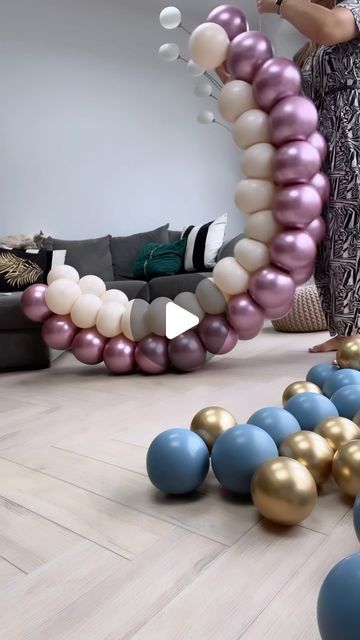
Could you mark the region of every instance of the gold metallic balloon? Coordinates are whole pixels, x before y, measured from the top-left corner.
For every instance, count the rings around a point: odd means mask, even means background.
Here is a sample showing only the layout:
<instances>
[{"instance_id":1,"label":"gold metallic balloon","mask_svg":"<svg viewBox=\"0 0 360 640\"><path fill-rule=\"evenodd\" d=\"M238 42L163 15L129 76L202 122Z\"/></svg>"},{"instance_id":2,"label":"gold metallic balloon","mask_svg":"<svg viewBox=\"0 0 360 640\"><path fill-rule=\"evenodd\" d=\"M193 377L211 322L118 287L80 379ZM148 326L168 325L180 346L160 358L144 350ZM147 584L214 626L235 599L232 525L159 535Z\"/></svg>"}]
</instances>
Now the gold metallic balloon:
<instances>
[{"instance_id":1,"label":"gold metallic balloon","mask_svg":"<svg viewBox=\"0 0 360 640\"><path fill-rule=\"evenodd\" d=\"M329 444L335 452L345 444L350 441L360 438L360 431L359 426L349 419L342 417L335 416L327 418L319 423L314 431L327 440Z\"/></svg>"},{"instance_id":2,"label":"gold metallic balloon","mask_svg":"<svg viewBox=\"0 0 360 640\"><path fill-rule=\"evenodd\" d=\"M210 451L211 451L216 439L224 432L237 424L237 421L232 414L222 407L211 406L202 409L193 417L191 424L191 430L198 434L206 443Z\"/></svg>"},{"instance_id":3,"label":"gold metallic balloon","mask_svg":"<svg viewBox=\"0 0 360 640\"><path fill-rule=\"evenodd\" d=\"M304 430L296 432L288 436L282 441L279 449L280 455L294 459L305 466L312 475L318 487L325 482L329 477L331 473L334 454L333 450L326 440L316 433Z\"/></svg>"},{"instance_id":4,"label":"gold metallic balloon","mask_svg":"<svg viewBox=\"0 0 360 640\"><path fill-rule=\"evenodd\" d=\"M341 447L335 454L332 467L332 471L335 481L343 492L348 495L355 497L360 491L360 440L354 440Z\"/></svg>"},{"instance_id":5,"label":"gold metallic balloon","mask_svg":"<svg viewBox=\"0 0 360 640\"><path fill-rule=\"evenodd\" d=\"M340 368L349 368L353 369L360 370L360 337L354 336L356 337L350 337L343 342L343 343L337 352L336 359L337 363Z\"/></svg>"},{"instance_id":6,"label":"gold metallic balloon","mask_svg":"<svg viewBox=\"0 0 360 640\"><path fill-rule=\"evenodd\" d=\"M276 523L284 525L294 525L303 521L312 511L315 505L317 497L317 491L315 481L307 468L292 458L280 457L266 462L260 466L253 476L251 487L251 493L254 504L262 516Z\"/></svg>"},{"instance_id":7,"label":"gold metallic balloon","mask_svg":"<svg viewBox=\"0 0 360 640\"><path fill-rule=\"evenodd\" d=\"M284 407L288 401L295 395L306 392L309 392L321 394L322 392L318 386L313 383L306 381L297 381L292 383L286 387L285 392L284 390L282 401Z\"/></svg>"},{"instance_id":8,"label":"gold metallic balloon","mask_svg":"<svg viewBox=\"0 0 360 640\"><path fill-rule=\"evenodd\" d=\"M360 411L358 411L355 415L352 420L359 428L360 426Z\"/></svg>"}]
</instances>

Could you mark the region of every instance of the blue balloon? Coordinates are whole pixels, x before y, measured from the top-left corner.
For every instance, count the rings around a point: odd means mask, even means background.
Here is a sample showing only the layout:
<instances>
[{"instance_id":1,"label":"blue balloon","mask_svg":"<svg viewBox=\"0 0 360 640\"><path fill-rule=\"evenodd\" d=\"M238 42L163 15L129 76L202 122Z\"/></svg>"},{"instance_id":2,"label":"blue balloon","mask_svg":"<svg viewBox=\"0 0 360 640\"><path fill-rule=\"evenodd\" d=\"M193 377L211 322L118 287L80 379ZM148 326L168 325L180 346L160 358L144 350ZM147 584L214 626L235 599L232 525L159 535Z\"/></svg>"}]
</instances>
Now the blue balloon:
<instances>
[{"instance_id":1,"label":"blue balloon","mask_svg":"<svg viewBox=\"0 0 360 640\"><path fill-rule=\"evenodd\" d=\"M300 426L296 418L285 409L277 407L267 407L257 411L249 418L248 423L257 426L267 432L275 442L278 447L286 437L295 432L300 430Z\"/></svg>"},{"instance_id":2,"label":"blue balloon","mask_svg":"<svg viewBox=\"0 0 360 640\"><path fill-rule=\"evenodd\" d=\"M313 366L309 371L306 377L306 380L315 384L322 389L327 379L335 372L339 370L337 366L326 363L320 363L320 364Z\"/></svg>"},{"instance_id":3,"label":"blue balloon","mask_svg":"<svg viewBox=\"0 0 360 640\"><path fill-rule=\"evenodd\" d=\"M360 553L356 553L346 558L337 564L330 572L327 576L321 588L318 600L317 609L318 626L322 640L359 640L360 634Z\"/></svg>"},{"instance_id":4,"label":"blue balloon","mask_svg":"<svg viewBox=\"0 0 360 640\"><path fill-rule=\"evenodd\" d=\"M323 392L327 397L331 398L337 390L345 386L352 385L360 385L360 372L356 370L352 369L340 369L331 375L326 381L323 388Z\"/></svg>"},{"instance_id":5,"label":"blue balloon","mask_svg":"<svg viewBox=\"0 0 360 640\"><path fill-rule=\"evenodd\" d=\"M262 429L254 425L240 424L225 431L215 442L211 457L212 467L215 475L222 487L234 493L245 495L250 494L250 488L252 476L260 465L268 460L278 457L278 451L274 440Z\"/></svg>"},{"instance_id":6,"label":"blue balloon","mask_svg":"<svg viewBox=\"0 0 360 640\"><path fill-rule=\"evenodd\" d=\"M352 419L355 415L360 409L360 385L350 385L341 388L337 390L331 398L331 400L337 408L340 416Z\"/></svg>"},{"instance_id":7,"label":"blue balloon","mask_svg":"<svg viewBox=\"0 0 360 640\"><path fill-rule=\"evenodd\" d=\"M356 499L354 504L353 517L354 526L357 537L360 542L360 494L359 494Z\"/></svg>"},{"instance_id":8,"label":"blue balloon","mask_svg":"<svg viewBox=\"0 0 360 640\"><path fill-rule=\"evenodd\" d=\"M318 424L326 418L339 415L338 410L331 400L320 394L309 392L304 392L294 396L286 403L286 410L290 412L298 421L302 429L313 431Z\"/></svg>"},{"instance_id":9,"label":"blue balloon","mask_svg":"<svg viewBox=\"0 0 360 640\"><path fill-rule=\"evenodd\" d=\"M205 479L209 469L209 451L204 441L195 433L187 429L175 428L163 432L153 440L148 450L146 463L149 479L155 487L167 493L180 495L189 493L197 489Z\"/></svg>"}]
</instances>

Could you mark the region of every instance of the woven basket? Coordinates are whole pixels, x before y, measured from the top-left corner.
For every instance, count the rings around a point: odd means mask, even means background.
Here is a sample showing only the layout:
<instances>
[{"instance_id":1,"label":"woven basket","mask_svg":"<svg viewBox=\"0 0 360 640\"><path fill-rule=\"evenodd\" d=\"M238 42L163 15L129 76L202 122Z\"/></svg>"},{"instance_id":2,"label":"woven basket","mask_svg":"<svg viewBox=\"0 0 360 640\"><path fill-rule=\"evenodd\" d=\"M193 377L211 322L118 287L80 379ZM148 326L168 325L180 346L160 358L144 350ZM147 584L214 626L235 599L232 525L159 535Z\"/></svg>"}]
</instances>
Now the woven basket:
<instances>
[{"instance_id":1,"label":"woven basket","mask_svg":"<svg viewBox=\"0 0 360 640\"><path fill-rule=\"evenodd\" d=\"M318 293L315 285L311 285L299 288L295 291L294 303L292 309L286 316L278 320L271 321L274 329L281 332L288 332L292 333L324 331L327 329L326 320L321 305Z\"/></svg>"}]
</instances>

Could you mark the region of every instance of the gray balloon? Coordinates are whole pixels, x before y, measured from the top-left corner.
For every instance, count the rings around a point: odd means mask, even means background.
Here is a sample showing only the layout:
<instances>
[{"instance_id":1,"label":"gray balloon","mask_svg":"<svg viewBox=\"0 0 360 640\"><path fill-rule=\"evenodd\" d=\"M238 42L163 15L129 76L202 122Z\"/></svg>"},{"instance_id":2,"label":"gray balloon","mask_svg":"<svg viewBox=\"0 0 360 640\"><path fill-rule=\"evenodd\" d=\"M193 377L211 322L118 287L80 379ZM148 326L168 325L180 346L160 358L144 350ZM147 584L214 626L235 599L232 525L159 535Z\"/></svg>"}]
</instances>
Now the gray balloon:
<instances>
[{"instance_id":1,"label":"gray balloon","mask_svg":"<svg viewBox=\"0 0 360 640\"><path fill-rule=\"evenodd\" d=\"M200 305L207 314L216 315L224 313L227 307L227 302L223 294L215 284L211 278L206 278L199 283L196 289L195 295Z\"/></svg>"},{"instance_id":2,"label":"gray balloon","mask_svg":"<svg viewBox=\"0 0 360 640\"><path fill-rule=\"evenodd\" d=\"M200 323L204 318L205 312L199 303L194 293L188 292L182 292L175 297L174 302L176 304L185 310L189 312L198 317Z\"/></svg>"},{"instance_id":3,"label":"gray balloon","mask_svg":"<svg viewBox=\"0 0 360 640\"><path fill-rule=\"evenodd\" d=\"M170 302L172 302L170 298L164 297L159 297L150 304L147 316L147 320L150 328L153 333L160 336L166 336L166 305Z\"/></svg>"}]
</instances>

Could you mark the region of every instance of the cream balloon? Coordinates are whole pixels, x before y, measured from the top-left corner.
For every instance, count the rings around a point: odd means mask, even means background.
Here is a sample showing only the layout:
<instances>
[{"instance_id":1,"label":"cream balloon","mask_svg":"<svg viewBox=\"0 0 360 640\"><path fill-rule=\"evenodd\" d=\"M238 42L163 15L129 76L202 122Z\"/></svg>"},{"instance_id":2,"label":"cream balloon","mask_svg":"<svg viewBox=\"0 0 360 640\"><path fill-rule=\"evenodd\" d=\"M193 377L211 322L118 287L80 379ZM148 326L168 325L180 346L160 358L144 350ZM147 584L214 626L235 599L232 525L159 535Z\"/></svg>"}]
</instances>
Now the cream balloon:
<instances>
[{"instance_id":1,"label":"cream balloon","mask_svg":"<svg viewBox=\"0 0 360 640\"><path fill-rule=\"evenodd\" d=\"M65 279L70 280L78 284L80 278L79 274L76 269L69 265L58 265L52 268L49 273L47 277L47 281L48 285L49 285L56 280L61 279Z\"/></svg>"},{"instance_id":2,"label":"cream balloon","mask_svg":"<svg viewBox=\"0 0 360 640\"><path fill-rule=\"evenodd\" d=\"M266 244L247 238L243 238L238 241L234 248L234 256L238 263L247 271L251 273L256 271L266 266L271 262L268 248Z\"/></svg>"},{"instance_id":3,"label":"cream balloon","mask_svg":"<svg viewBox=\"0 0 360 640\"><path fill-rule=\"evenodd\" d=\"M119 302L114 301L105 303L98 313L96 320L96 327L100 334L107 338L111 338L115 337L121 333L121 323L122 317L125 311L125 306Z\"/></svg>"},{"instance_id":4,"label":"cream balloon","mask_svg":"<svg viewBox=\"0 0 360 640\"><path fill-rule=\"evenodd\" d=\"M244 213L250 214L272 208L275 192L275 184L267 180L253 179L247 179L239 182L236 187L235 200L237 207Z\"/></svg>"},{"instance_id":5,"label":"cream balloon","mask_svg":"<svg viewBox=\"0 0 360 640\"><path fill-rule=\"evenodd\" d=\"M234 257L226 257L219 261L214 268L213 273L213 278L215 283L220 290L229 295L236 295L245 292L248 288L250 277L249 273L238 263Z\"/></svg>"},{"instance_id":6,"label":"cream balloon","mask_svg":"<svg viewBox=\"0 0 360 640\"><path fill-rule=\"evenodd\" d=\"M124 306L126 306L129 301L127 296L123 291L115 289L111 289L106 291L102 294L101 299L102 300L104 304L108 302L118 302L122 304Z\"/></svg>"},{"instance_id":7,"label":"cream balloon","mask_svg":"<svg viewBox=\"0 0 360 640\"><path fill-rule=\"evenodd\" d=\"M192 33L189 40L189 52L192 59L196 64L205 69L216 69L226 60L229 43L229 39L225 30L220 25L210 22L199 25Z\"/></svg>"},{"instance_id":8,"label":"cream balloon","mask_svg":"<svg viewBox=\"0 0 360 640\"><path fill-rule=\"evenodd\" d=\"M81 289L82 293L91 293L100 297L104 294L106 290L106 286L103 280L97 276L91 275L87 275L80 278L79 285Z\"/></svg>"},{"instance_id":9,"label":"cream balloon","mask_svg":"<svg viewBox=\"0 0 360 640\"><path fill-rule=\"evenodd\" d=\"M247 82L239 80L233 80L224 85L220 93L218 100L218 106L220 114L227 122L234 123L241 115L247 111L258 108L258 106L254 98L252 86Z\"/></svg>"},{"instance_id":10,"label":"cream balloon","mask_svg":"<svg viewBox=\"0 0 360 640\"><path fill-rule=\"evenodd\" d=\"M264 211L259 211L250 215L246 219L244 231L247 237L264 243L270 243L282 229L281 225L278 224L273 215L271 210L266 210Z\"/></svg>"},{"instance_id":11,"label":"cream balloon","mask_svg":"<svg viewBox=\"0 0 360 640\"><path fill-rule=\"evenodd\" d=\"M148 319L149 303L141 299L135 299L128 303L122 316L121 327L122 331L127 338L134 341L139 341L151 333Z\"/></svg>"},{"instance_id":12,"label":"cream balloon","mask_svg":"<svg viewBox=\"0 0 360 640\"><path fill-rule=\"evenodd\" d=\"M92 293L83 293L74 303L71 310L71 320L76 326L82 329L87 329L93 327L96 323L97 316L103 304L100 298L96 295Z\"/></svg>"},{"instance_id":13,"label":"cream balloon","mask_svg":"<svg viewBox=\"0 0 360 640\"><path fill-rule=\"evenodd\" d=\"M200 323L204 319L205 313L203 309L199 303L195 294L190 292L182 292L175 297L174 302L176 304L185 310L189 312L198 317Z\"/></svg>"},{"instance_id":14,"label":"cream balloon","mask_svg":"<svg viewBox=\"0 0 360 640\"><path fill-rule=\"evenodd\" d=\"M177 7L170 6L163 9L160 14L159 18L161 26L165 29L170 30L175 29L181 25L182 15L180 11Z\"/></svg>"},{"instance_id":15,"label":"cream balloon","mask_svg":"<svg viewBox=\"0 0 360 640\"><path fill-rule=\"evenodd\" d=\"M273 162L276 150L273 145L266 143L259 143L247 148L242 158L241 165L241 169L244 175L249 178L266 179L271 179L273 174L272 167L273 169Z\"/></svg>"},{"instance_id":16,"label":"cream balloon","mask_svg":"<svg viewBox=\"0 0 360 640\"><path fill-rule=\"evenodd\" d=\"M69 314L73 305L80 296L81 292L79 285L71 280L62 278L64 279L58 279L51 283L46 291L45 296L46 304L53 313L60 315L65 315Z\"/></svg>"},{"instance_id":17,"label":"cream balloon","mask_svg":"<svg viewBox=\"0 0 360 640\"><path fill-rule=\"evenodd\" d=\"M259 109L252 109L242 114L236 121L233 128L233 137L236 144L242 149L246 149L253 145L261 143L270 143L271 141L269 122L269 117L266 113Z\"/></svg>"}]
</instances>

